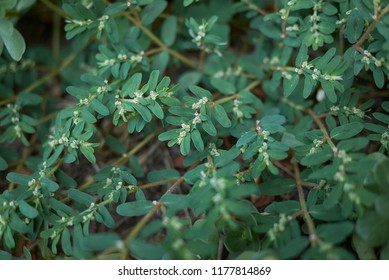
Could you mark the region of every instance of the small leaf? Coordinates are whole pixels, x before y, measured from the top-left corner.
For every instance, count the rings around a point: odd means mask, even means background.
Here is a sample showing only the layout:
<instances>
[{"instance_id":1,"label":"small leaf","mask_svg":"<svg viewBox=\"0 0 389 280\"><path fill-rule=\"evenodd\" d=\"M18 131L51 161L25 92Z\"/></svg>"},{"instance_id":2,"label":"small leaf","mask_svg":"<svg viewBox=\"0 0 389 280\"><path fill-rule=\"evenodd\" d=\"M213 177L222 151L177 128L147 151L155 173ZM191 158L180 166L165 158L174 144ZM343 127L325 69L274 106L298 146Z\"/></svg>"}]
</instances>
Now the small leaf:
<instances>
[{"instance_id":1,"label":"small leaf","mask_svg":"<svg viewBox=\"0 0 389 280\"><path fill-rule=\"evenodd\" d=\"M149 25L154 22L157 18L163 11L166 7L167 6L167 2L162 0L157 0L148 5L142 10L141 15L141 20L143 25Z\"/></svg>"},{"instance_id":2,"label":"small leaf","mask_svg":"<svg viewBox=\"0 0 389 280\"><path fill-rule=\"evenodd\" d=\"M137 201L129 202L119 205L116 210L119 215L124 216L130 217L135 216L142 216L148 213L153 207L153 203L150 201L144 200L146 201L140 200L142 201Z\"/></svg>"},{"instance_id":3,"label":"small leaf","mask_svg":"<svg viewBox=\"0 0 389 280\"><path fill-rule=\"evenodd\" d=\"M65 227L62 233L61 238L61 245L63 250L66 255L71 256L73 251L72 248L70 238L70 233L67 227Z\"/></svg>"},{"instance_id":4,"label":"small leaf","mask_svg":"<svg viewBox=\"0 0 389 280\"><path fill-rule=\"evenodd\" d=\"M352 234L354 228L354 224L352 222L348 221L343 221L345 222L330 223L322 224L317 227L317 233L319 237L324 239L326 241L331 243L338 244L344 241L346 238Z\"/></svg>"},{"instance_id":5,"label":"small leaf","mask_svg":"<svg viewBox=\"0 0 389 280\"><path fill-rule=\"evenodd\" d=\"M8 165L4 158L0 156L0 171L3 171L7 169L8 167Z\"/></svg>"},{"instance_id":6,"label":"small leaf","mask_svg":"<svg viewBox=\"0 0 389 280\"><path fill-rule=\"evenodd\" d=\"M162 25L161 30L161 38L167 47L170 47L174 42L176 37L177 27L177 20L176 16L168 16Z\"/></svg>"},{"instance_id":7,"label":"small leaf","mask_svg":"<svg viewBox=\"0 0 389 280\"><path fill-rule=\"evenodd\" d=\"M82 247L90 251L100 251L115 247L121 240L120 236L115 233L112 232L108 233L100 233L87 236L84 237L81 241Z\"/></svg>"},{"instance_id":8,"label":"small leaf","mask_svg":"<svg viewBox=\"0 0 389 280\"><path fill-rule=\"evenodd\" d=\"M373 75L375 83L378 88L383 88L383 87L385 83L385 79L384 74L381 68L380 67L376 67L373 72Z\"/></svg>"},{"instance_id":9,"label":"small leaf","mask_svg":"<svg viewBox=\"0 0 389 280\"><path fill-rule=\"evenodd\" d=\"M155 182L162 181L166 180L177 179L180 177L180 173L177 170L173 169L164 169L162 170L154 170L148 173L147 178L150 182Z\"/></svg>"},{"instance_id":10,"label":"small leaf","mask_svg":"<svg viewBox=\"0 0 389 280\"><path fill-rule=\"evenodd\" d=\"M347 19L346 23L345 34L349 42L352 44L356 43L357 41L360 37L363 31L364 25L364 21L362 16L359 10L357 9L352 9L350 14Z\"/></svg>"},{"instance_id":11,"label":"small leaf","mask_svg":"<svg viewBox=\"0 0 389 280\"><path fill-rule=\"evenodd\" d=\"M222 93L230 95L235 93L236 91L236 90L235 86L231 83L221 78L211 78L211 85L216 88L216 89Z\"/></svg>"},{"instance_id":12,"label":"small leaf","mask_svg":"<svg viewBox=\"0 0 389 280\"><path fill-rule=\"evenodd\" d=\"M93 109L94 110L98 113L103 116L105 116L109 115L109 110L105 105L95 98L95 99L92 100L90 104Z\"/></svg>"},{"instance_id":13,"label":"small leaf","mask_svg":"<svg viewBox=\"0 0 389 280\"><path fill-rule=\"evenodd\" d=\"M22 36L19 32L19 31L13 28L12 27L12 32L9 32L8 28L7 28L4 23L8 21L4 19L0 19L0 37L2 40L7 50L10 55L14 60L19 61L24 53L26 48L25 42Z\"/></svg>"},{"instance_id":14,"label":"small leaf","mask_svg":"<svg viewBox=\"0 0 389 280\"><path fill-rule=\"evenodd\" d=\"M299 75L297 74L292 74L291 73L292 77L291 79L284 78L284 84L283 89L284 87L284 92L283 92L285 97L288 97L294 90L297 86L299 81Z\"/></svg>"},{"instance_id":15,"label":"small leaf","mask_svg":"<svg viewBox=\"0 0 389 280\"><path fill-rule=\"evenodd\" d=\"M379 162L374 166L373 170L376 182L377 182L383 192L389 193L389 159L385 159Z\"/></svg>"},{"instance_id":16,"label":"small leaf","mask_svg":"<svg viewBox=\"0 0 389 280\"><path fill-rule=\"evenodd\" d=\"M92 163L95 163L96 161L96 159L94 155L94 149L91 147L83 145L81 145L80 148L81 153Z\"/></svg>"},{"instance_id":17,"label":"small leaf","mask_svg":"<svg viewBox=\"0 0 389 280\"><path fill-rule=\"evenodd\" d=\"M8 181L16 184L23 185L28 185L29 182L33 179L31 176L23 174L16 173L10 172L12 173L8 173L6 177Z\"/></svg>"},{"instance_id":18,"label":"small leaf","mask_svg":"<svg viewBox=\"0 0 389 280\"><path fill-rule=\"evenodd\" d=\"M24 201L22 200L20 200L19 202L18 200L19 208L22 214L28 218L32 219L38 216L39 213L38 213L37 209L33 207Z\"/></svg>"},{"instance_id":19,"label":"small leaf","mask_svg":"<svg viewBox=\"0 0 389 280\"><path fill-rule=\"evenodd\" d=\"M337 96L335 92L334 85L333 87L332 83L325 81L326 82L322 82L321 84L326 96L330 102L335 103L337 100Z\"/></svg>"},{"instance_id":20,"label":"small leaf","mask_svg":"<svg viewBox=\"0 0 389 280\"><path fill-rule=\"evenodd\" d=\"M303 62L307 62L309 57L308 54L308 47L304 44L302 44L297 55L296 60L296 65L297 67L301 67Z\"/></svg>"},{"instance_id":21,"label":"small leaf","mask_svg":"<svg viewBox=\"0 0 389 280\"><path fill-rule=\"evenodd\" d=\"M362 123L358 122L354 122L346 124L340 126L333 129L332 129L330 134L334 139L341 140L350 138L358 134L363 130L364 126Z\"/></svg>"},{"instance_id":22,"label":"small leaf","mask_svg":"<svg viewBox=\"0 0 389 280\"><path fill-rule=\"evenodd\" d=\"M102 217L105 225L109 228L113 228L115 226L115 222L112 217L107 208L103 205L99 205L98 212Z\"/></svg>"},{"instance_id":23,"label":"small leaf","mask_svg":"<svg viewBox=\"0 0 389 280\"><path fill-rule=\"evenodd\" d=\"M202 151L204 150L204 143L201 136L200 132L196 129L192 131L191 134L192 141L196 149L201 152Z\"/></svg>"},{"instance_id":24,"label":"small leaf","mask_svg":"<svg viewBox=\"0 0 389 280\"><path fill-rule=\"evenodd\" d=\"M75 201L79 203L89 207L91 204L95 202L95 199L90 195L84 192L80 191L76 189L70 189L68 192L70 198Z\"/></svg>"},{"instance_id":25,"label":"small leaf","mask_svg":"<svg viewBox=\"0 0 389 280\"><path fill-rule=\"evenodd\" d=\"M365 213L363 217L357 220L356 230L362 239L366 241L369 245L373 247L383 245L387 243L389 239L389 218L384 218L372 211L368 211L370 212Z\"/></svg>"},{"instance_id":26,"label":"small leaf","mask_svg":"<svg viewBox=\"0 0 389 280\"><path fill-rule=\"evenodd\" d=\"M303 95L304 99L308 98L310 95L315 84L315 82L310 75L307 75L304 80L304 84Z\"/></svg>"},{"instance_id":27,"label":"small leaf","mask_svg":"<svg viewBox=\"0 0 389 280\"><path fill-rule=\"evenodd\" d=\"M214 110L215 114L215 118L223 127L227 128L231 126L231 122L228 117L224 109L221 105L217 104L216 106L215 104Z\"/></svg>"}]
</instances>

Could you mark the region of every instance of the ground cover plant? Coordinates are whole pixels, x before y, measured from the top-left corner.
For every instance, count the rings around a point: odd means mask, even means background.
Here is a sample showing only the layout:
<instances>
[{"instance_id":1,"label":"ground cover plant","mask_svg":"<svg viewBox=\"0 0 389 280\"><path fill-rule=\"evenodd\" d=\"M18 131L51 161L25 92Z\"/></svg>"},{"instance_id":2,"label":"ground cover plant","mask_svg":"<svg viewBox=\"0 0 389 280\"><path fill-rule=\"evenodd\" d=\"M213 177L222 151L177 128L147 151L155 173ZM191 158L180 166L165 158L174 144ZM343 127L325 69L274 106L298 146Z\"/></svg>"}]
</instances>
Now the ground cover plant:
<instances>
[{"instance_id":1,"label":"ground cover plant","mask_svg":"<svg viewBox=\"0 0 389 280\"><path fill-rule=\"evenodd\" d=\"M389 259L389 106L388 95L389 59L389 1L377 0L198 0L60 1L38 0L0 0L0 241L0 259L340 259Z\"/></svg>"}]
</instances>

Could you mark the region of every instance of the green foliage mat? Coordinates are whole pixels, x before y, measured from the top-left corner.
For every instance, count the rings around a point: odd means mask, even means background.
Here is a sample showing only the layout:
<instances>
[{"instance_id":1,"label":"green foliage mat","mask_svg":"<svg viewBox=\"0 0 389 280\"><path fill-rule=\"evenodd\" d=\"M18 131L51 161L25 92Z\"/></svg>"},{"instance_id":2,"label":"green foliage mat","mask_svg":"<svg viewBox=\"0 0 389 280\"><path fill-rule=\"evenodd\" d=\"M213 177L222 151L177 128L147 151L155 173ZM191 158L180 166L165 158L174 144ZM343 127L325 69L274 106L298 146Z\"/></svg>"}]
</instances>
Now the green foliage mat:
<instances>
[{"instance_id":1,"label":"green foliage mat","mask_svg":"<svg viewBox=\"0 0 389 280\"><path fill-rule=\"evenodd\" d=\"M66 1L0 0L0 255L0 259L305 259L389 259L389 105L388 96L389 58L389 0L211 0L146 0L108 1L98 0Z\"/></svg>"}]
</instances>

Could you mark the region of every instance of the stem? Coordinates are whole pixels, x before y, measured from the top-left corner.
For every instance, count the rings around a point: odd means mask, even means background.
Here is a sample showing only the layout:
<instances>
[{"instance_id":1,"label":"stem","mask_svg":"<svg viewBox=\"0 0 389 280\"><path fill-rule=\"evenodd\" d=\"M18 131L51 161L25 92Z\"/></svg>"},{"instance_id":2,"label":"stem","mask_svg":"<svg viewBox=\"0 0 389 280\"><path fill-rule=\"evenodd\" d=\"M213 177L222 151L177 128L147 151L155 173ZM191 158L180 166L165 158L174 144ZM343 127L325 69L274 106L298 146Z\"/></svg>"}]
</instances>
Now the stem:
<instances>
[{"instance_id":1,"label":"stem","mask_svg":"<svg viewBox=\"0 0 389 280\"><path fill-rule=\"evenodd\" d=\"M27 92L27 93L32 91L47 81L50 80L64 69L76 58L77 54L78 53L70 53L64 60L60 66L33 83L29 86L20 92ZM0 102L0 106L16 101L19 98L16 96L9 98Z\"/></svg>"},{"instance_id":2,"label":"stem","mask_svg":"<svg viewBox=\"0 0 389 280\"><path fill-rule=\"evenodd\" d=\"M11 103L17 100L17 98L18 97L15 96L11 97L0 102L0 106L5 105L9 103Z\"/></svg>"},{"instance_id":3,"label":"stem","mask_svg":"<svg viewBox=\"0 0 389 280\"><path fill-rule=\"evenodd\" d=\"M235 99L239 97L239 94L233 94L233 95L222 98L215 101L212 107L214 107L214 105L221 104L225 103L231 100Z\"/></svg>"},{"instance_id":4,"label":"stem","mask_svg":"<svg viewBox=\"0 0 389 280\"><path fill-rule=\"evenodd\" d=\"M154 182L142 185L137 187L139 189L145 189L154 187L167 184L172 183L177 181L177 179L171 179L169 180L164 180L156 182Z\"/></svg>"},{"instance_id":5,"label":"stem","mask_svg":"<svg viewBox=\"0 0 389 280\"><path fill-rule=\"evenodd\" d=\"M158 37L154 35L152 31L151 31L140 22L127 13L124 13L125 16L142 30L151 40L163 49L169 52L169 54L176 58L182 62L193 68L197 68L196 67L195 63L185 57L179 53L174 50L167 47Z\"/></svg>"},{"instance_id":6,"label":"stem","mask_svg":"<svg viewBox=\"0 0 389 280\"><path fill-rule=\"evenodd\" d=\"M77 53L71 53L66 57L62 63L59 68L54 69L54 70L32 84L23 90L23 92L31 92L42 84L51 79L58 74L70 64L76 57Z\"/></svg>"},{"instance_id":7,"label":"stem","mask_svg":"<svg viewBox=\"0 0 389 280\"><path fill-rule=\"evenodd\" d=\"M358 50L359 52L360 47L365 40L366 40L369 35L375 28L377 24L385 14L389 12L389 5L387 5L376 18L370 25L368 28L359 40L354 44L354 48Z\"/></svg>"},{"instance_id":8,"label":"stem","mask_svg":"<svg viewBox=\"0 0 389 280\"><path fill-rule=\"evenodd\" d=\"M60 58L61 37L61 17L56 13L54 13L53 16L53 33L52 43L53 55L56 61L58 62Z\"/></svg>"},{"instance_id":9,"label":"stem","mask_svg":"<svg viewBox=\"0 0 389 280\"><path fill-rule=\"evenodd\" d=\"M260 14L262 15L266 15L268 13L261 8L248 0L242 0L243 3L247 5L250 9L252 9L256 11Z\"/></svg>"},{"instance_id":10,"label":"stem","mask_svg":"<svg viewBox=\"0 0 389 280\"><path fill-rule=\"evenodd\" d=\"M161 202L157 202L155 206L140 220L127 237L125 241L125 243L127 243L135 238L142 229L147 223L154 215L163 205Z\"/></svg>"},{"instance_id":11,"label":"stem","mask_svg":"<svg viewBox=\"0 0 389 280\"><path fill-rule=\"evenodd\" d=\"M214 102L211 106L211 108L215 107L215 105L220 104L222 104L234 99L238 98L239 96L239 94L238 93L230 96L225 97L215 101ZM262 81L258 80L255 80L244 89L249 91L254 88L260 84L261 84Z\"/></svg>"},{"instance_id":12,"label":"stem","mask_svg":"<svg viewBox=\"0 0 389 280\"><path fill-rule=\"evenodd\" d=\"M204 49L202 49L200 53L200 56L198 70L201 72L203 72L205 64L205 59L206 53Z\"/></svg>"},{"instance_id":13,"label":"stem","mask_svg":"<svg viewBox=\"0 0 389 280\"><path fill-rule=\"evenodd\" d=\"M308 112L312 117L315 122L322 131L324 135L326 141L330 146L334 154L336 154L338 151L337 147L335 145L332 141L324 125L321 121L319 117L309 108L307 110Z\"/></svg>"},{"instance_id":14,"label":"stem","mask_svg":"<svg viewBox=\"0 0 389 280\"><path fill-rule=\"evenodd\" d=\"M128 153L123 156L112 164L113 166L117 166L122 164L128 160L128 159L142 148L159 133L159 131L155 131L155 132L151 134L140 142ZM84 190L95 182L95 181L93 178L82 185L78 188L80 190ZM63 199L62 202L66 202L70 199L67 197Z\"/></svg>"},{"instance_id":15,"label":"stem","mask_svg":"<svg viewBox=\"0 0 389 280\"><path fill-rule=\"evenodd\" d=\"M296 184L298 192L299 200L304 217L308 227L309 237L312 246L316 246L318 240L318 236L316 234L315 227L312 219L307 209L303 190L300 175L300 170L299 170L297 162L294 162L294 167L296 179Z\"/></svg>"},{"instance_id":16,"label":"stem","mask_svg":"<svg viewBox=\"0 0 389 280\"><path fill-rule=\"evenodd\" d=\"M339 34L339 45L340 51L339 49L340 55L340 56L343 60L344 54L344 41L343 34L344 26L343 23L340 27Z\"/></svg>"},{"instance_id":17,"label":"stem","mask_svg":"<svg viewBox=\"0 0 389 280\"><path fill-rule=\"evenodd\" d=\"M63 159L59 159L57 163L53 169L47 174L46 175L47 178L54 174L55 171L62 165L64 161Z\"/></svg>"},{"instance_id":18,"label":"stem","mask_svg":"<svg viewBox=\"0 0 389 280\"><path fill-rule=\"evenodd\" d=\"M158 130L152 133L136 145L130 152L126 154L121 158L114 162L113 165L116 166L120 165L127 161L130 157L136 153L155 137L160 131L161 130Z\"/></svg>"},{"instance_id":19,"label":"stem","mask_svg":"<svg viewBox=\"0 0 389 280\"><path fill-rule=\"evenodd\" d=\"M163 206L162 202L158 201L152 209L141 219L131 231L128 235L125 240L125 252L123 257L125 258L127 256L128 252L128 243L135 238L138 234L143 228L159 209ZM174 192L183 181L183 177L180 177L165 193L165 194L169 194Z\"/></svg>"},{"instance_id":20,"label":"stem","mask_svg":"<svg viewBox=\"0 0 389 280\"><path fill-rule=\"evenodd\" d=\"M65 18L67 17L63 10L56 5L51 2L52 1L46 0L39 0L44 4L50 9L62 17Z\"/></svg>"}]
</instances>

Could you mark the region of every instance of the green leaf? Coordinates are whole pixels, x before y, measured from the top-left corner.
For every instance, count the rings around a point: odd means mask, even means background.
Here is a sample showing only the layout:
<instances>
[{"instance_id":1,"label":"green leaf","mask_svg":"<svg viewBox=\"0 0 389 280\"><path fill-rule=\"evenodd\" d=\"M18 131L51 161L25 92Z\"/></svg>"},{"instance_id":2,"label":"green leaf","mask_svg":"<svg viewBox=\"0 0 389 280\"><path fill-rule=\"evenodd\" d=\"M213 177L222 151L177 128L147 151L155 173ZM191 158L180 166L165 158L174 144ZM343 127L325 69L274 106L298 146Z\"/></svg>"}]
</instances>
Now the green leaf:
<instances>
[{"instance_id":1,"label":"green leaf","mask_svg":"<svg viewBox=\"0 0 389 280\"><path fill-rule=\"evenodd\" d=\"M315 84L315 82L311 76L309 75L307 75L304 80L304 84L303 95L304 99L308 98L310 95Z\"/></svg>"},{"instance_id":2,"label":"green leaf","mask_svg":"<svg viewBox=\"0 0 389 280\"><path fill-rule=\"evenodd\" d=\"M136 240L132 240L129 244L129 248L134 255L135 256L140 259L149 260L153 260L162 259L165 253L165 250L163 246L159 244L155 244L143 241L144 240L138 239L134 239Z\"/></svg>"},{"instance_id":3,"label":"green leaf","mask_svg":"<svg viewBox=\"0 0 389 280\"><path fill-rule=\"evenodd\" d=\"M126 3L122 3L121 2L117 3L114 3L108 6L105 10L105 14L108 15L113 15L118 13L127 9L128 7Z\"/></svg>"},{"instance_id":4,"label":"green leaf","mask_svg":"<svg viewBox=\"0 0 389 280\"><path fill-rule=\"evenodd\" d=\"M214 108L215 115L215 119L224 127L227 128L231 126L231 122L228 117L224 109L221 105L217 104L216 104Z\"/></svg>"},{"instance_id":5,"label":"green leaf","mask_svg":"<svg viewBox=\"0 0 389 280\"><path fill-rule=\"evenodd\" d=\"M337 100L337 95L336 95L334 87L332 83L327 81L323 81L321 84L325 93L326 96L330 102L335 103Z\"/></svg>"},{"instance_id":6,"label":"green leaf","mask_svg":"<svg viewBox=\"0 0 389 280\"><path fill-rule=\"evenodd\" d=\"M293 180L277 178L276 179L261 183L259 187L260 191L261 194L268 195L272 196L283 195L290 192L295 189L295 181Z\"/></svg>"},{"instance_id":7,"label":"green leaf","mask_svg":"<svg viewBox=\"0 0 389 280\"><path fill-rule=\"evenodd\" d=\"M227 210L228 211L233 214L237 216L242 217L249 216L255 209L252 204L251 204L247 201L241 201L229 199L225 201L224 204Z\"/></svg>"},{"instance_id":8,"label":"green leaf","mask_svg":"<svg viewBox=\"0 0 389 280\"><path fill-rule=\"evenodd\" d=\"M3 157L0 156L0 171L3 171L7 169L8 167L8 165L6 161Z\"/></svg>"},{"instance_id":9,"label":"green leaf","mask_svg":"<svg viewBox=\"0 0 389 280\"><path fill-rule=\"evenodd\" d=\"M65 227L62 233L61 238L61 245L63 250L66 255L71 256L73 252L70 239L70 233L67 227Z\"/></svg>"},{"instance_id":10,"label":"green leaf","mask_svg":"<svg viewBox=\"0 0 389 280\"><path fill-rule=\"evenodd\" d=\"M81 145L80 148L81 153L92 163L95 163L96 161L96 159L94 155L94 149L91 147L83 145Z\"/></svg>"},{"instance_id":11,"label":"green leaf","mask_svg":"<svg viewBox=\"0 0 389 280\"><path fill-rule=\"evenodd\" d=\"M168 141L174 138L178 137L179 133L180 133L180 129L174 129L172 130L166 131L162 133L158 136L159 141Z\"/></svg>"},{"instance_id":12,"label":"green leaf","mask_svg":"<svg viewBox=\"0 0 389 280\"><path fill-rule=\"evenodd\" d=\"M217 167L221 167L226 165L231 162L240 155L241 151L238 148L234 147L230 149L230 150L222 152L220 154L215 160L215 166Z\"/></svg>"},{"instance_id":13,"label":"green leaf","mask_svg":"<svg viewBox=\"0 0 389 280\"><path fill-rule=\"evenodd\" d=\"M379 186L380 186L381 190L387 193L389 193L389 159L387 158L381 161L376 164L375 165L373 169L375 179Z\"/></svg>"},{"instance_id":14,"label":"green leaf","mask_svg":"<svg viewBox=\"0 0 389 280\"><path fill-rule=\"evenodd\" d=\"M115 247L117 244L122 242L122 241L119 235L115 233L111 232L107 233L100 233L87 236L86 236L81 240L81 244L84 249L91 251L102 251L111 248Z\"/></svg>"},{"instance_id":15,"label":"green leaf","mask_svg":"<svg viewBox=\"0 0 389 280\"><path fill-rule=\"evenodd\" d=\"M140 73L135 73L135 74L131 76L131 78L126 81L128 82L125 82L122 88L122 92L124 95L122 96L126 96L131 95L137 90L138 90L142 80L142 74Z\"/></svg>"},{"instance_id":16,"label":"green leaf","mask_svg":"<svg viewBox=\"0 0 389 280\"><path fill-rule=\"evenodd\" d=\"M109 115L109 110L105 105L95 98L95 99L92 100L90 104L93 109L94 110L98 113L103 116L105 116Z\"/></svg>"},{"instance_id":17,"label":"green leaf","mask_svg":"<svg viewBox=\"0 0 389 280\"><path fill-rule=\"evenodd\" d=\"M292 77L291 79L284 78L284 83L283 87L284 91L283 92L285 97L288 97L293 91L297 86L299 81L299 75L297 74L292 74L291 73Z\"/></svg>"},{"instance_id":18,"label":"green leaf","mask_svg":"<svg viewBox=\"0 0 389 280\"><path fill-rule=\"evenodd\" d=\"M351 123L345 124L340 126L333 129L332 129L330 134L334 139L339 140L347 139L352 137L358 134L362 131L364 127L363 123L359 122L353 122Z\"/></svg>"},{"instance_id":19,"label":"green leaf","mask_svg":"<svg viewBox=\"0 0 389 280\"><path fill-rule=\"evenodd\" d=\"M167 180L177 179L180 177L180 173L177 170L173 169L164 169L162 170L154 170L149 172L147 176L147 179L151 182L155 182Z\"/></svg>"},{"instance_id":20,"label":"green leaf","mask_svg":"<svg viewBox=\"0 0 389 280\"><path fill-rule=\"evenodd\" d=\"M297 238L290 241L285 245L279 248L278 248L281 259L289 259L294 257L301 253L309 244L309 242L308 238L302 237L301 236Z\"/></svg>"},{"instance_id":21,"label":"green leaf","mask_svg":"<svg viewBox=\"0 0 389 280\"><path fill-rule=\"evenodd\" d=\"M150 75L149 79L147 83L148 87L148 90L152 91L155 90L156 87L158 83L159 73L159 71L157 70L153 70L150 74Z\"/></svg>"},{"instance_id":22,"label":"green leaf","mask_svg":"<svg viewBox=\"0 0 389 280\"><path fill-rule=\"evenodd\" d=\"M204 150L204 143L201 136L200 132L196 129L191 132L191 138L194 145L197 150L201 152L202 151Z\"/></svg>"},{"instance_id":23,"label":"green leaf","mask_svg":"<svg viewBox=\"0 0 389 280\"><path fill-rule=\"evenodd\" d=\"M181 154L185 156L185 155L189 154L190 150L190 145L191 139L190 135L192 134L188 132L184 138L183 139L180 145L180 150Z\"/></svg>"},{"instance_id":24,"label":"green leaf","mask_svg":"<svg viewBox=\"0 0 389 280\"><path fill-rule=\"evenodd\" d=\"M307 62L309 57L308 54L308 46L304 44L302 44L297 55L296 60L296 65L297 67L301 67L303 62Z\"/></svg>"},{"instance_id":25,"label":"green leaf","mask_svg":"<svg viewBox=\"0 0 389 280\"><path fill-rule=\"evenodd\" d=\"M364 27L364 21L362 16L359 10L357 9L352 9L350 14L347 19L345 31L345 34L349 42L352 44L356 43L362 34Z\"/></svg>"},{"instance_id":26,"label":"green leaf","mask_svg":"<svg viewBox=\"0 0 389 280\"><path fill-rule=\"evenodd\" d=\"M389 240L389 218L384 218L372 211L368 211L362 218L358 219L356 226L356 230L362 239L366 241L369 245L374 247L386 244Z\"/></svg>"},{"instance_id":27,"label":"green leaf","mask_svg":"<svg viewBox=\"0 0 389 280\"><path fill-rule=\"evenodd\" d=\"M206 121L201 123L202 128L210 135L212 136L216 136L217 132L216 128L215 127L211 121L209 120Z\"/></svg>"},{"instance_id":28,"label":"green leaf","mask_svg":"<svg viewBox=\"0 0 389 280\"><path fill-rule=\"evenodd\" d=\"M200 82L202 75L202 73L195 71L188 71L186 72L180 76L178 82L184 90L185 89L189 87L189 86L198 84Z\"/></svg>"},{"instance_id":29,"label":"green leaf","mask_svg":"<svg viewBox=\"0 0 389 280\"><path fill-rule=\"evenodd\" d=\"M144 107L143 105L132 103L131 105L141 116L146 122L150 122L152 118L152 116L150 112L147 107Z\"/></svg>"},{"instance_id":30,"label":"green leaf","mask_svg":"<svg viewBox=\"0 0 389 280\"><path fill-rule=\"evenodd\" d=\"M5 229L3 237L3 241L6 247L11 248L11 249L15 248L15 240L14 240L12 232L9 226L8 225Z\"/></svg>"},{"instance_id":31,"label":"green leaf","mask_svg":"<svg viewBox=\"0 0 389 280\"><path fill-rule=\"evenodd\" d=\"M167 17L162 25L161 30L161 38L162 40L165 44L168 47L172 46L175 40L177 31L177 17L172 15Z\"/></svg>"},{"instance_id":32,"label":"green leaf","mask_svg":"<svg viewBox=\"0 0 389 280\"><path fill-rule=\"evenodd\" d=\"M141 20L143 25L149 25L155 21L160 14L164 11L167 6L167 2L162 0L156 0L150 4L145 7L142 11L140 17L141 15Z\"/></svg>"},{"instance_id":33,"label":"green leaf","mask_svg":"<svg viewBox=\"0 0 389 280\"><path fill-rule=\"evenodd\" d=\"M33 207L23 200L19 200L21 201L18 201L19 207L21 213L28 218L32 219L37 217L39 213L38 213L37 209Z\"/></svg>"},{"instance_id":34,"label":"green leaf","mask_svg":"<svg viewBox=\"0 0 389 280\"><path fill-rule=\"evenodd\" d=\"M12 260L13 258L11 254L5 251L1 250L0 251L0 260Z\"/></svg>"},{"instance_id":35,"label":"green leaf","mask_svg":"<svg viewBox=\"0 0 389 280\"><path fill-rule=\"evenodd\" d=\"M34 178L28 175L16 173L14 173L12 172L7 174L6 179L10 182L21 185L28 185L28 183Z\"/></svg>"},{"instance_id":36,"label":"green leaf","mask_svg":"<svg viewBox=\"0 0 389 280\"><path fill-rule=\"evenodd\" d=\"M331 243L338 244L342 242L353 233L354 225L352 222L348 221L343 222L331 223L327 223L319 225L317 228L317 233L319 237L326 241Z\"/></svg>"},{"instance_id":37,"label":"green leaf","mask_svg":"<svg viewBox=\"0 0 389 280\"><path fill-rule=\"evenodd\" d=\"M15 29L13 27L10 33L8 21L4 19L0 19L0 37L2 40L7 50L10 55L14 60L19 61L24 53L26 48L25 42L21 34Z\"/></svg>"},{"instance_id":38,"label":"green leaf","mask_svg":"<svg viewBox=\"0 0 389 280\"><path fill-rule=\"evenodd\" d=\"M25 233L29 232L29 228L19 217L16 213L11 213L10 217L9 226L15 231L21 233Z\"/></svg>"},{"instance_id":39,"label":"green leaf","mask_svg":"<svg viewBox=\"0 0 389 280\"><path fill-rule=\"evenodd\" d=\"M316 68L321 69L322 69L328 64L331 59L335 55L336 51L336 48L332 47L334 48L331 48L322 56L317 60L315 64Z\"/></svg>"},{"instance_id":40,"label":"green leaf","mask_svg":"<svg viewBox=\"0 0 389 280\"><path fill-rule=\"evenodd\" d=\"M220 78L216 78L212 77L210 81L211 81L211 85L216 88L216 89L222 93L230 95L234 94L236 91L236 89L234 85L224 79Z\"/></svg>"},{"instance_id":41,"label":"green leaf","mask_svg":"<svg viewBox=\"0 0 389 280\"><path fill-rule=\"evenodd\" d=\"M89 207L91 204L95 202L95 199L90 195L84 192L80 191L76 189L70 189L68 192L69 197L73 200L79 203Z\"/></svg>"},{"instance_id":42,"label":"green leaf","mask_svg":"<svg viewBox=\"0 0 389 280\"><path fill-rule=\"evenodd\" d=\"M50 179L46 178L42 178L41 181L41 185L46 188L51 192L54 192L58 190L59 189L59 185L55 182Z\"/></svg>"},{"instance_id":43,"label":"green leaf","mask_svg":"<svg viewBox=\"0 0 389 280\"><path fill-rule=\"evenodd\" d=\"M100 204L98 208L98 212L102 217L105 225L109 228L113 228L115 226L115 222L107 208L103 205Z\"/></svg>"},{"instance_id":44,"label":"green leaf","mask_svg":"<svg viewBox=\"0 0 389 280\"><path fill-rule=\"evenodd\" d=\"M154 115L159 119L163 119L164 117L164 113L161 107L157 102L152 102L154 103L150 104L147 106Z\"/></svg>"},{"instance_id":45,"label":"green leaf","mask_svg":"<svg viewBox=\"0 0 389 280\"><path fill-rule=\"evenodd\" d=\"M240 147L244 145L249 143L257 137L258 135L256 131L250 131L248 132L247 132L240 137L236 144L237 147Z\"/></svg>"},{"instance_id":46,"label":"green leaf","mask_svg":"<svg viewBox=\"0 0 389 280\"><path fill-rule=\"evenodd\" d=\"M193 3L195 1L193 0L184 0L183 3L184 7L186 7Z\"/></svg>"},{"instance_id":47,"label":"green leaf","mask_svg":"<svg viewBox=\"0 0 389 280\"><path fill-rule=\"evenodd\" d=\"M385 194L387 195L382 195L378 197L375 201L375 208L377 213L381 216L387 218L389 218L389 194Z\"/></svg>"},{"instance_id":48,"label":"green leaf","mask_svg":"<svg viewBox=\"0 0 389 280\"><path fill-rule=\"evenodd\" d=\"M135 216L142 216L148 213L153 207L153 203L150 201L144 200L146 201L137 201L129 202L119 205L116 210L119 215L124 216L130 217Z\"/></svg>"},{"instance_id":49,"label":"green leaf","mask_svg":"<svg viewBox=\"0 0 389 280\"><path fill-rule=\"evenodd\" d=\"M110 135L108 135L105 139L106 143L111 150L121 155L126 153L127 151L126 147L116 138Z\"/></svg>"},{"instance_id":50,"label":"green leaf","mask_svg":"<svg viewBox=\"0 0 389 280\"><path fill-rule=\"evenodd\" d=\"M378 88L383 88L385 83L385 79L384 74L381 68L380 67L376 67L373 72L373 75L375 83Z\"/></svg>"}]
</instances>

